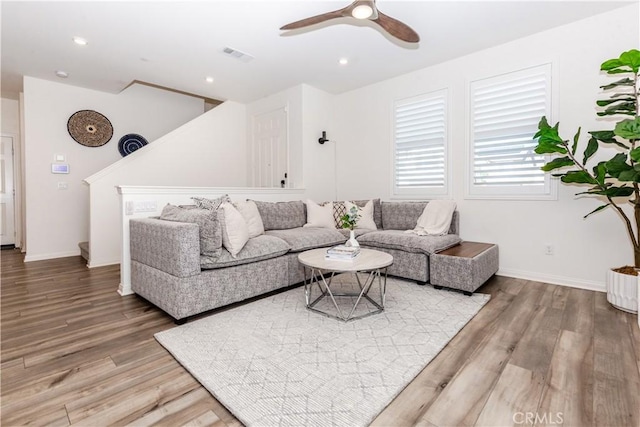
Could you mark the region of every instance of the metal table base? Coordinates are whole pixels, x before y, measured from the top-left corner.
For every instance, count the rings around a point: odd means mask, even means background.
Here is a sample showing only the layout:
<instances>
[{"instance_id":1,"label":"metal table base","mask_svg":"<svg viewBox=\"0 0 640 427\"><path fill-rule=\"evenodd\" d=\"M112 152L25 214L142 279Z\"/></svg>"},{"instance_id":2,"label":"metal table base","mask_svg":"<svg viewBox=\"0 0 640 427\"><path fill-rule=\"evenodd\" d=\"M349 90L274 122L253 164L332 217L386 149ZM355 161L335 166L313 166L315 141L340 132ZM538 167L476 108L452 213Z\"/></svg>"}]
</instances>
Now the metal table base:
<instances>
[{"instance_id":1,"label":"metal table base","mask_svg":"<svg viewBox=\"0 0 640 427\"><path fill-rule=\"evenodd\" d=\"M341 272L331 271L328 280L322 270L317 268L305 267L305 271L310 269L310 276L308 281L305 276L305 296L307 309L324 315L333 318L347 322L353 320L359 319L382 312L384 309L386 289L387 267L384 268L384 274L381 274L381 269L376 269L368 271L348 272ZM360 292L344 293L336 293L332 292L331 286L333 278L340 274L353 274L356 279ZM336 297L357 297L356 301L350 311L348 315L345 316L336 301ZM360 315L354 316L356 309L363 298L372 304L376 309ZM330 299L338 315L316 308L317 303L327 298ZM376 279L377 278L380 294L380 301L376 301L368 295ZM320 291L320 295L313 299L312 292L314 285L317 285ZM363 286L358 274L368 274Z\"/></svg>"}]
</instances>

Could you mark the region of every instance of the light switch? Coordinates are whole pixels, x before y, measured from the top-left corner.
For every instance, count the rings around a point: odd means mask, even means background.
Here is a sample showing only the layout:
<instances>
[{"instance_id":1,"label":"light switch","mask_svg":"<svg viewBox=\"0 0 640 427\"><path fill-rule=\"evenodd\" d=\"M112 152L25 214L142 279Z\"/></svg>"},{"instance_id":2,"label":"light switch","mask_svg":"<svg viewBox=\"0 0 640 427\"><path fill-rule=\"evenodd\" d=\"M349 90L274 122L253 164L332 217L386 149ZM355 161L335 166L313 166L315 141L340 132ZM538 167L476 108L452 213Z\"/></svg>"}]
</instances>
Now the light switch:
<instances>
[{"instance_id":1,"label":"light switch","mask_svg":"<svg viewBox=\"0 0 640 427\"><path fill-rule=\"evenodd\" d=\"M57 162L64 162L66 158L64 154L56 154L54 157L54 161Z\"/></svg>"},{"instance_id":2,"label":"light switch","mask_svg":"<svg viewBox=\"0 0 640 427\"><path fill-rule=\"evenodd\" d=\"M156 212L157 208L157 202L155 201L136 201L134 205L134 213L152 212Z\"/></svg>"}]
</instances>

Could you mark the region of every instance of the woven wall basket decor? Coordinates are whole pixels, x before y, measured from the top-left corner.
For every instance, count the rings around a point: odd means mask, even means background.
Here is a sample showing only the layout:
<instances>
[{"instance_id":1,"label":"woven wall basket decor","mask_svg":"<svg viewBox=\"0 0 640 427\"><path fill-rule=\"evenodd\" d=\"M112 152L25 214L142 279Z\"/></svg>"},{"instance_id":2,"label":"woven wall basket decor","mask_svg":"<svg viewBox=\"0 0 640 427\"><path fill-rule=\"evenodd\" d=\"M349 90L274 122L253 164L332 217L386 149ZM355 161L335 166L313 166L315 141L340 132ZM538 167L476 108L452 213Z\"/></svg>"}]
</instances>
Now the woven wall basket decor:
<instances>
[{"instance_id":1,"label":"woven wall basket decor","mask_svg":"<svg viewBox=\"0 0 640 427\"><path fill-rule=\"evenodd\" d=\"M140 135L136 134L128 134L120 138L119 142L118 147L120 154L124 157L130 154L148 144L148 142L145 138Z\"/></svg>"},{"instance_id":2,"label":"woven wall basket decor","mask_svg":"<svg viewBox=\"0 0 640 427\"><path fill-rule=\"evenodd\" d=\"M73 114L69 119L67 125L68 132L73 139L80 144L89 147L98 147L107 143L113 137L113 127L109 120L103 115L95 111L89 110L82 110Z\"/></svg>"}]
</instances>

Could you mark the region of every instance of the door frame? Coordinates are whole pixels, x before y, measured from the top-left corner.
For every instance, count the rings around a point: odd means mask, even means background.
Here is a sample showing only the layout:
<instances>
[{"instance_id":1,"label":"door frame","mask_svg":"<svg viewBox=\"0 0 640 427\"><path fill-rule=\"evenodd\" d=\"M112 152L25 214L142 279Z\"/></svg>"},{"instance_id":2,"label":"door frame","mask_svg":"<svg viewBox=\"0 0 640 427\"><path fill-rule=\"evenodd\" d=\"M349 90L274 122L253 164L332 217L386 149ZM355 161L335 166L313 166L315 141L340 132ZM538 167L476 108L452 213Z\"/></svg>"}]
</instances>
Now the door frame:
<instances>
[{"instance_id":1,"label":"door frame","mask_svg":"<svg viewBox=\"0 0 640 427\"><path fill-rule=\"evenodd\" d=\"M22 150L21 141L18 134L7 132L1 132L0 136L5 137L12 138L13 142L13 180L15 193L14 200L14 219L15 241L15 248L23 248L23 230L22 225L24 225L22 204L23 200L22 194L23 185Z\"/></svg>"}]
</instances>

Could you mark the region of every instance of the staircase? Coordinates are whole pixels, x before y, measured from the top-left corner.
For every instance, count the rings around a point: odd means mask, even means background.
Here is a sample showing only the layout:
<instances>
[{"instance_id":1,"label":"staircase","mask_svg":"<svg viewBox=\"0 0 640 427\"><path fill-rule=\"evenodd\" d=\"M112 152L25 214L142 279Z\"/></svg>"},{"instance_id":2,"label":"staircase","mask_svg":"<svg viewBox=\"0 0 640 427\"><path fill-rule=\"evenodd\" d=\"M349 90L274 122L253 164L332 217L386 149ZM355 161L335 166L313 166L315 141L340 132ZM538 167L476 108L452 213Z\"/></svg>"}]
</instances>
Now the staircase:
<instances>
[{"instance_id":1,"label":"staircase","mask_svg":"<svg viewBox=\"0 0 640 427\"><path fill-rule=\"evenodd\" d=\"M78 245L81 251L81 256L89 263L90 256L89 249L89 242L80 242Z\"/></svg>"}]
</instances>

